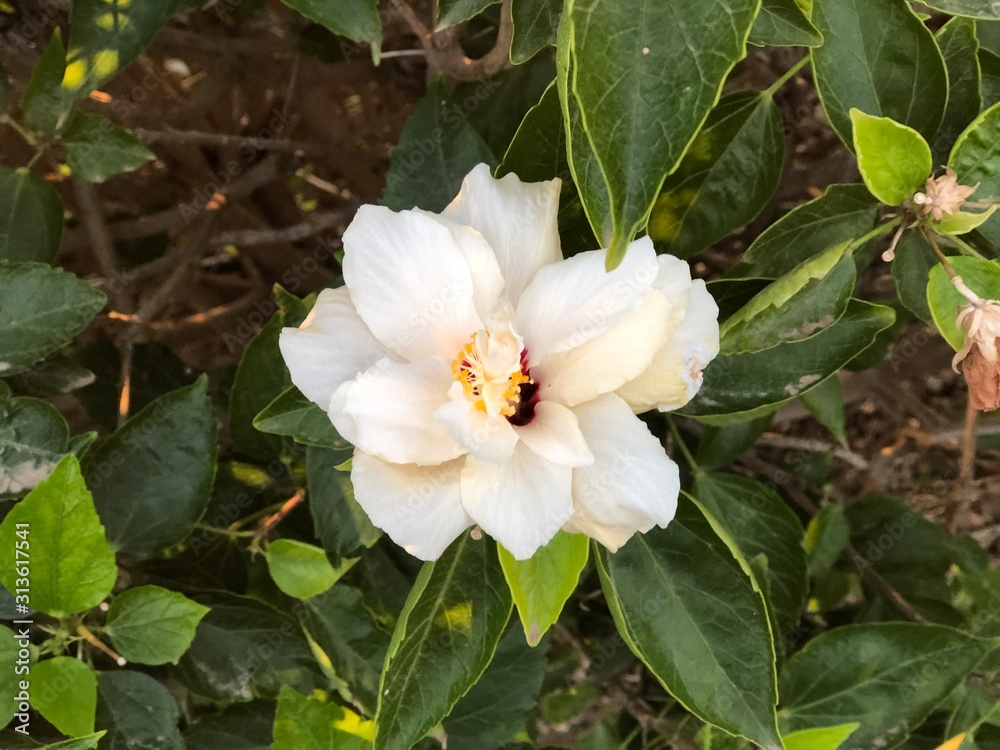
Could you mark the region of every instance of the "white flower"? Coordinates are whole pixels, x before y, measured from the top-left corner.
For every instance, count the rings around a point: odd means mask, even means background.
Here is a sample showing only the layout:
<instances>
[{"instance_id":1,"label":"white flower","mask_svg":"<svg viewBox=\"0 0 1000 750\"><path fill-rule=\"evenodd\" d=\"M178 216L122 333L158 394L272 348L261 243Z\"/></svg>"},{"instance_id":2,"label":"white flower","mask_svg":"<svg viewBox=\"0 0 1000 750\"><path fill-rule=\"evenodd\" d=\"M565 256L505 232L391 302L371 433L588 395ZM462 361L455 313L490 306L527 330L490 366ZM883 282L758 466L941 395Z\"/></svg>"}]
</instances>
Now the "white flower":
<instances>
[{"instance_id":1,"label":"white flower","mask_svg":"<svg viewBox=\"0 0 1000 750\"><path fill-rule=\"evenodd\" d=\"M417 558L434 559L469 526L477 524L519 559L527 559L561 529L587 534L614 551L637 532L670 522L679 492L678 469L636 414L655 407L665 411L684 406L701 385L701 371L718 352L718 309L702 281L692 281L687 264L671 256L657 256L648 237L633 242L619 268L606 273L604 249L562 258L557 227L560 181L527 184L510 175L495 181L486 165L478 165L465 179L459 196L439 215L417 210L395 213L383 207L363 206L344 235L344 287L323 291L302 327L281 332L280 347L294 384L310 399L327 410L339 433L355 445L352 474L356 499L375 524Z\"/></svg>"}]
</instances>

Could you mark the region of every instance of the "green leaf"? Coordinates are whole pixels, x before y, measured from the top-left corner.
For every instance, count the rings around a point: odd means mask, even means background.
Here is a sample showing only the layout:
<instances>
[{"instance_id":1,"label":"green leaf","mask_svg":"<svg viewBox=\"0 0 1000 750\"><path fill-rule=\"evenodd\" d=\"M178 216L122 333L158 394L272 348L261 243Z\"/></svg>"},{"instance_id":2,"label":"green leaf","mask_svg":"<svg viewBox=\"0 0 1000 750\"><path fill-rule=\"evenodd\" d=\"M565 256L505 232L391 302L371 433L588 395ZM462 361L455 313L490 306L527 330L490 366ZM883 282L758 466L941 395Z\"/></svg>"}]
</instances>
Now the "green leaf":
<instances>
[{"instance_id":1,"label":"green leaf","mask_svg":"<svg viewBox=\"0 0 1000 750\"><path fill-rule=\"evenodd\" d=\"M710 425L706 426L699 441L695 461L696 465L706 470L712 470L722 468L737 460L743 453L756 443L757 439L769 428L773 416L769 414L759 418L740 422L726 426L718 427Z\"/></svg>"},{"instance_id":2,"label":"green leaf","mask_svg":"<svg viewBox=\"0 0 1000 750\"><path fill-rule=\"evenodd\" d=\"M510 616L512 600L499 563L495 544L489 539L474 540L467 532L454 541L437 562L425 564L397 622L380 684L375 750L407 750L446 716L461 696L465 694L488 666Z\"/></svg>"},{"instance_id":3,"label":"green leaf","mask_svg":"<svg viewBox=\"0 0 1000 750\"><path fill-rule=\"evenodd\" d=\"M752 268L752 275L775 278L785 274L807 259L839 243L863 237L875 227L878 214L878 203L864 186L859 184L830 185L821 196L798 206L769 227L749 247L743 258L743 263Z\"/></svg>"},{"instance_id":4,"label":"green leaf","mask_svg":"<svg viewBox=\"0 0 1000 750\"><path fill-rule=\"evenodd\" d=\"M841 750L870 750L875 747L891 747L901 742L973 669L984 653L983 642L946 627L908 623L878 623L842 626L829 631L813 639L788 661L781 675L780 692L784 699L779 716L786 733L804 729L829 726L831 721L858 722L861 726L842 743Z\"/></svg>"},{"instance_id":5,"label":"green leaf","mask_svg":"<svg viewBox=\"0 0 1000 750\"><path fill-rule=\"evenodd\" d=\"M809 575L815 577L830 570L850 543L850 528L841 505L829 505L822 508L810 521L806 530L805 541Z\"/></svg>"},{"instance_id":6,"label":"green leaf","mask_svg":"<svg viewBox=\"0 0 1000 750\"><path fill-rule=\"evenodd\" d=\"M159 750L184 750L184 743L177 725L180 714L176 701L166 687L148 675L139 672L124 670L100 673L98 677L98 705L96 726L107 731L107 748L155 748Z\"/></svg>"},{"instance_id":7,"label":"green leaf","mask_svg":"<svg viewBox=\"0 0 1000 750\"><path fill-rule=\"evenodd\" d=\"M65 100L70 101L82 98L112 78L147 48L173 11L174 2L145 3L128 0L75 0L70 17L70 34L66 56L65 70L61 83Z\"/></svg>"},{"instance_id":8,"label":"green leaf","mask_svg":"<svg viewBox=\"0 0 1000 750\"><path fill-rule=\"evenodd\" d=\"M560 532L548 544L540 548L529 560L519 561L503 548L499 546L499 559L523 626L525 638L530 646L537 646L543 636L558 619L566 602L575 590L581 573L586 565L589 555L589 539L583 535Z\"/></svg>"},{"instance_id":9,"label":"green leaf","mask_svg":"<svg viewBox=\"0 0 1000 750\"><path fill-rule=\"evenodd\" d=\"M846 310L856 282L855 263L850 255L851 243L842 243L806 260L794 269L769 285L723 323L720 327L722 353L728 354L760 351L789 342L799 342L817 335L837 322Z\"/></svg>"},{"instance_id":10,"label":"green leaf","mask_svg":"<svg viewBox=\"0 0 1000 750\"><path fill-rule=\"evenodd\" d=\"M43 179L26 169L8 170L3 168L0 172L0 259L14 261L36 261L48 264L53 260L58 249L63 227L63 205L57 191Z\"/></svg>"},{"instance_id":11,"label":"green leaf","mask_svg":"<svg viewBox=\"0 0 1000 750\"><path fill-rule=\"evenodd\" d=\"M65 126L70 110L64 102L61 86L64 74L66 53L60 29L55 27L51 38L35 68L25 90L21 103L21 107L25 122L30 128L47 136L53 136Z\"/></svg>"},{"instance_id":12,"label":"green leaf","mask_svg":"<svg viewBox=\"0 0 1000 750\"><path fill-rule=\"evenodd\" d=\"M72 274L41 263L13 263L0 260L0 299L4 300L0 312L0 375L7 376L27 370L40 360L69 343L103 307L106 301L106 296Z\"/></svg>"},{"instance_id":13,"label":"green leaf","mask_svg":"<svg viewBox=\"0 0 1000 750\"><path fill-rule=\"evenodd\" d=\"M137 169L155 158L154 154L139 140L110 120L100 115L80 113L72 121L59 141L66 151L66 161L74 176L89 182L103 182L115 175Z\"/></svg>"},{"instance_id":14,"label":"green leaf","mask_svg":"<svg viewBox=\"0 0 1000 750\"><path fill-rule=\"evenodd\" d=\"M553 82L545 91L537 104L527 112L496 172L499 178L512 172L526 182L544 181L568 172L565 135L557 87Z\"/></svg>"},{"instance_id":15,"label":"green leaf","mask_svg":"<svg viewBox=\"0 0 1000 750\"><path fill-rule=\"evenodd\" d=\"M420 101L404 127L398 145L394 148L381 203L395 211L416 207L435 212L442 211L456 195L466 174L479 163L495 164L495 159L484 142L465 117L461 109L451 101L440 77L431 82L425 96Z\"/></svg>"},{"instance_id":16,"label":"green leaf","mask_svg":"<svg viewBox=\"0 0 1000 750\"><path fill-rule=\"evenodd\" d=\"M955 288L943 267L938 264L930 270L927 288L927 299L934 323L945 340L957 351L963 347L965 334L957 325L956 318L961 308L968 304L968 300ZM957 257L948 259L952 267L970 289L984 299L1000 299L1000 264L980 258L968 257Z\"/></svg>"},{"instance_id":17,"label":"green leaf","mask_svg":"<svg viewBox=\"0 0 1000 750\"><path fill-rule=\"evenodd\" d=\"M546 673L546 649L528 647L518 627L512 623L499 642L495 655L488 668L466 695L461 698L443 722L449 750L480 750L503 747L525 728L529 715L536 706L539 691Z\"/></svg>"},{"instance_id":18,"label":"green leaf","mask_svg":"<svg viewBox=\"0 0 1000 750\"><path fill-rule=\"evenodd\" d=\"M725 538L697 504L682 495L675 518L665 529L657 528L643 535L636 535L614 555L599 546L595 555L605 595L617 627L628 645L673 696L699 718L751 740L770 750L782 747L777 732L774 708L777 698L772 637L762 594L743 559L738 559L735 544Z\"/></svg>"},{"instance_id":19,"label":"green leaf","mask_svg":"<svg viewBox=\"0 0 1000 750\"><path fill-rule=\"evenodd\" d=\"M933 169L931 150L927 142L916 130L885 117L871 116L853 107L849 112L853 129L854 148L863 180L873 195L888 206L897 206L910 198L924 186Z\"/></svg>"},{"instance_id":20,"label":"green leaf","mask_svg":"<svg viewBox=\"0 0 1000 750\"><path fill-rule=\"evenodd\" d=\"M272 750L275 703L268 701L255 701L247 704L235 704L218 713L198 716L188 726L185 732L185 738L188 749L209 748L213 750Z\"/></svg>"},{"instance_id":21,"label":"green leaf","mask_svg":"<svg viewBox=\"0 0 1000 750\"><path fill-rule=\"evenodd\" d=\"M95 505L107 528L109 540L116 550L146 557L182 541L198 523L208 503L216 471L217 427L207 390L207 378L203 376L193 384L158 398L130 419L101 445L87 466L87 482L94 494Z\"/></svg>"},{"instance_id":22,"label":"green leaf","mask_svg":"<svg viewBox=\"0 0 1000 750\"><path fill-rule=\"evenodd\" d=\"M33 488L50 474L62 456L69 452L69 428L64 418L51 404L31 398L11 398L0 395L0 497L20 495Z\"/></svg>"},{"instance_id":23,"label":"green leaf","mask_svg":"<svg viewBox=\"0 0 1000 750\"><path fill-rule=\"evenodd\" d=\"M299 324L287 319L283 312L277 311L246 346L234 376L228 411L229 432L237 451L257 460L266 461L276 459L281 451L281 441L279 437L263 433L254 427L253 422L256 416L291 386L290 377L278 347L278 341L282 328Z\"/></svg>"},{"instance_id":24,"label":"green leaf","mask_svg":"<svg viewBox=\"0 0 1000 750\"><path fill-rule=\"evenodd\" d=\"M804 530L796 515L774 490L754 480L727 474L699 473L695 480L693 492L701 504L731 534L743 556L749 560L763 553L767 559L767 580L769 584L770 596L780 623L794 626L798 622L807 594L806 560L803 542Z\"/></svg>"},{"instance_id":25,"label":"green leaf","mask_svg":"<svg viewBox=\"0 0 1000 750\"><path fill-rule=\"evenodd\" d=\"M437 0L438 12L436 30L442 30L456 25L472 18L500 0Z\"/></svg>"},{"instance_id":26,"label":"green leaf","mask_svg":"<svg viewBox=\"0 0 1000 750\"><path fill-rule=\"evenodd\" d=\"M314 696L306 696L287 686L283 686L279 694L277 712L275 717L273 750L303 750L310 747L319 750L369 750L375 729L371 722L362 720L350 710Z\"/></svg>"},{"instance_id":27,"label":"green leaf","mask_svg":"<svg viewBox=\"0 0 1000 750\"><path fill-rule=\"evenodd\" d=\"M536 105L547 88L554 84L555 66L551 55L540 56L529 64L515 66L502 71L485 81L479 80L459 83L450 94L451 102L460 103L460 110L485 143L491 154L502 154L507 150L529 109Z\"/></svg>"},{"instance_id":28,"label":"green leaf","mask_svg":"<svg viewBox=\"0 0 1000 750\"><path fill-rule=\"evenodd\" d=\"M849 737L861 726L856 722L835 726L823 727L803 730L786 735L782 737L786 750L838 750Z\"/></svg>"},{"instance_id":29,"label":"green leaf","mask_svg":"<svg viewBox=\"0 0 1000 750\"><path fill-rule=\"evenodd\" d=\"M16 554L19 530L28 529L27 547L22 543L20 549L27 549L30 562L30 607L55 617L63 617L87 610L101 602L111 591L117 576L115 559L106 539L90 494L85 486L77 459L70 454L61 460L50 477L43 481L8 513L0 527L0 581L10 591L16 591L19 571L24 570L24 551L19 558Z\"/></svg>"},{"instance_id":30,"label":"green leaf","mask_svg":"<svg viewBox=\"0 0 1000 750\"><path fill-rule=\"evenodd\" d=\"M310 20L321 25L333 33L359 43L370 43L373 62L378 63L381 55L382 33L382 25L377 2L373 0L338 0L334 3L327 0L281 0L284 4L296 10Z\"/></svg>"},{"instance_id":31,"label":"green leaf","mask_svg":"<svg viewBox=\"0 0 1000 750\"><path fill-rule=\"evenodd\" d=\"M375 528L355 499L349 473L337 470L337 466L343 461L343 455L325 449L309 448L306 455L307 465L307 479L310 495L308 502L316 533L331 560L336 563L363 548L370 548L381 536L381 531Z\"/></svg>"},{"instance_id":32,"label":"green leaf","mask_svg":"<svg viewBox=\"0 0 1000 750\"><path fill-rule=\"evenodd\" d=\"M125 591L114 598L109 609L105 631L117 651L127 660L152 665L158 665L177 661L189 647L195 636L197 625L209 610L181 594L156 586L141 586Z\"/></svg>"},{"instance_id":33,"label":"green leaf","mask_svg":"<svg viewBox=\"0 0 1000 750\"><path fill-rule=\"evenodd\" d=\"M745 56L745 44L758 7L758 0L710 0L680 7L655 0L628 0L610 3L599 0L568 0L564 8L557 48L559 89L569 140L570 165L588 217L597 237L609 248L609 268L619 264L627 244L644 225L665 178L681 160L719 96L723 81L736 63Z\"/></svg>"},{"instance_id":34,"label":"green leaf","mask_svg":"<svg viewBox=\"0 0 1000 750\"><path fill-rule=\"evenodd\" d=\"M556 43L557 29L563 5L562 0L513 0L511 7L513 34L510 57L514 64L524 63L544 48Z\"/></svg>"},{"instance_id":35,"label":"green leaf","mask_svg":"<svg viewBox=\"0 0 1000 750\"><path fill-rule=\"evenodd\" d=\"M1000 205L994 203L986 210L978 213L962 211L958 211L933 223L933 228L937 233L945 235L963 235L976 229L989 220Z\"/></svg>"},{"instance_id":36,"label":"green leaf","mask_svg":"<svg viewBox=\"0 0 1000 750\"><path fill-rule=\"evenodd\" d=\"M316 647L324 652L337 676L344 682L345 700L357 702L369 715L373 715L377 706L380 675L390 641L389 635L379 627L366 607L361 590L340 583L319 595L305 600L298 614L304 628Z\"/></svg>"},{"instance_id":37,"label":"green leaf","mask_svg":"<svg viewBox=\"0 0 1000 750\"><path fill-rule=\"evenodd\" d=\"M947 67L949 82L949 97L942 124L933 142L934 164L940 164L945 161L957 138L982 110L982 96L981 92L982 76L978 55L979 43L976 34L976 23L971 19L956 17L947 22L937 33L936 38Z\"/></svg>"},{"instance_id":38,"label":"green leaf","mask_svg":"<svg viewBox=\"0 0 1000 750\"><path fill-rule=\"evenodd\" d=\"M985 19L1000 19L1000 8L994 0L932 0L923 4L931 8L942 11L951 15Z\"/></svg>"},{"instance_id":39,"label":"green leaf","mask_svg":"<svg viewBox=\"0 0 1000 750\"><path fill-rule=\"evenodd\" d=\"M300 541L289 539L277 539L267 545L265 556L270 573L275 582L282 591L290 596L300 599L306 599L320 594L329 589L357 560L344 560L336 570L330 563L323 549Z\"/></svg>"},{"instance_id":40,"label":"green leaf","mask_svg":"<svg viewBox=\"0 0 1000 750\"><path fill-rule=\"evenodd\" d=\"M909 231L904 234L897 247L892 265L892 272L898 296L903 305L925 322L933 323L930 309L927 300L928 277L931 269L938 263L935 253L921 232Z\"/></svg>"},{"instance_id":41,"label":"green leaf","mask_svg":"<svg viewBox=\"0 0 1000 750\"><path fill-rule=\"evenodd\" d=\"M952 603L952 568L960 558L958 544L940 526L912 511L904 501L888 496L874 495L851 504L844 513L851 528L851 543L876 571L927 620L949 625L962 625L962 619ZM904 619L904 613L876 587L867 586L868 594L862 603L859 619L874 620Z\"/></svg>"},{"instance_id":42,"label":"green leaf","mask_svg":"<svg viewBox=\"0 0 1000 750\"><path fill-rule=\"evenodd\" d=\"M853 299L841 319L811 338L798 342L782 344L760 352L720 355L706 368L703 386L690 404L682 409L683 413L713 423L728 423L758 416L763 412L802 394L828 377L853 359L874 342L877 334L891 326L895 316L891 308Z\"/></svg>"},{"instance_id":43,"label":"green leaf","mask_svg":"<svg viewBox=\"0 0 1000 750\"><path fill-rule=\"evenodd\" d=\"M97 680L91 668L78 659L62 656L44 660L34 666L31 673L31 705L61 733L70 736L93 734L97 699Z\"/></svg>"},{"instance_id":44,"label":"green leaf","mask_svg":"<svg viewBox=\"0 0 1000 750\"><path fill-rule=\"evenodd\" d=\"M293 386L283 392L267 405L253 420L253 427L262 432L290 437L297 442L311 446L336 449L343 451L350 448L350 444L338 435L326 412L318 406L304 397L298 389Z\"/></svg>"},{"instance_id":45,"label":"green leaf","mask_svg":"<svg viewBox=\"0 0 1000 750\"><path fill-rule=\"evenodd\" d=\"M781 115L771 97L760 93L744 91L724 96L711 112L675 171L665 181L649 216L648 233L659 250L685 259L703 250L754 218L770 199L779 183L784 160L785 142Z\"/></svg>"},{"instance_id":46,"label":"green leaf","mask_svg":"<svg viewBox=\"0 0 1000 750\"><path fill-rule=\"evenodd\" d=\"M249 701L256 697L275 699L284 684L306 692L329 687L316 663L308 642L296 622L291 617L256 599L222 591L198 596L198 600L211 609L200 622L193 642L172 672L189 690L212 701L225 703Z\"/></svg>"},{"instance_id":47,"label":"green leaf","mask_svg":"<svg viewBox=\"0 0 1000 750\"><path fill-rule=\"evenodd\" d=\"M762 0L760 11L750 32L749 43L758 46L796 46L815 47L823 44L823 36L809 19L797 0Z\"/></svg>"},{"instance_id":48,"label":"green leaf","mask_svg":"<svg viewBox=\"0 0 1000 750\"><path fill-rule=\"evenodd\" d=\"M846 422L843 390L839 378L831 377L803 394L800 399L812 416L830 431L842 444L846 444Z\"/></svg>"},{"instance_id":49,"label":"green leaf","mask_svg":"<svg viewBox=\"0 0 1000 750\"><path fill-rule=\"evenodd\" d=\"M984 110L1000 103L1000 54L986 49L980 49L977 56L981 73L981 83L980 92L982 97Z\"/></svg>"},{"instance_id":50,"label":"green leaf","mask_svg":"<svg viewBox=\"0 0 1000 750\"><path fill-rule=\"evenodd\" d=\"M824 36L824 44L811 50L814 79L829 121L846 145L853 147L852 129L849 112L853 107L876 116L887 117L916 130L927 140L933 139L942 120L948 95L948 80L944 61L931 32L914 13L905 0L814 0L812 21Z\"/></svg>"},{"instance_id":51,"label":"green leaf","mask_svg":"<svg viewBox=\"0 0 1000 750\"><path fill-rule=\"evenodd\" d=\"M949 157L948 166L956 172L959 183L965 185L980 185L970 200L995 199L1000 196L1000 154L995 147L1000 135L1000 104L996 104L977 117L959 137ZM1000 245L1000 218L995 217L977 229L993 245Z\"/></svg>"}]
</instances>

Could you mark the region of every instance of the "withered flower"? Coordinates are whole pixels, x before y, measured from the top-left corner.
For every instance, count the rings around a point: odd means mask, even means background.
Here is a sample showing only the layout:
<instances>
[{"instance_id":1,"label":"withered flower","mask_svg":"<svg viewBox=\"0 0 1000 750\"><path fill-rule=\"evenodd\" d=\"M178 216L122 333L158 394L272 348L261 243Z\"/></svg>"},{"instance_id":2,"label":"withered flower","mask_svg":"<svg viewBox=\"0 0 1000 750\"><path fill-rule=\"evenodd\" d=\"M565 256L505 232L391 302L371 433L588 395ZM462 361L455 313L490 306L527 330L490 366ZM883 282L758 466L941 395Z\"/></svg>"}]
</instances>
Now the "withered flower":
<instances>
[{"instance_id":1,"label":"withered flower","mask_svg":"<svg viewBox=\"0 0 1000 750\"><path fill-rule=\"evenodd\" d=\"M930 177L926 182L924 191L916 193L913 197L912 201L915 205L918 215L933 217L935 221L940 221L945 215L949 216L959 211L966 201L978 188L978 184L974 186L969 186L958 184L957 175L951 168L946 168L945 174L935 177Z\"/></svg>"},{"instance_id":2,"label":"withered flower","mask_svg":"<svg viewBox=\"0 0 1000 750\"><path fill-rule=\"evenodd\" d=\"M953 367L957 372L959 363L969 390L970 399L974 408L983 411L990 411L1000 408L1000 333L1000 302L993 300L983 300L966 288L959 277L954 277L955 286L970 300L959 312L956 323L965 333L965 341L961 350L957 352L953 360Z\"/></svg>"}]
</instances>

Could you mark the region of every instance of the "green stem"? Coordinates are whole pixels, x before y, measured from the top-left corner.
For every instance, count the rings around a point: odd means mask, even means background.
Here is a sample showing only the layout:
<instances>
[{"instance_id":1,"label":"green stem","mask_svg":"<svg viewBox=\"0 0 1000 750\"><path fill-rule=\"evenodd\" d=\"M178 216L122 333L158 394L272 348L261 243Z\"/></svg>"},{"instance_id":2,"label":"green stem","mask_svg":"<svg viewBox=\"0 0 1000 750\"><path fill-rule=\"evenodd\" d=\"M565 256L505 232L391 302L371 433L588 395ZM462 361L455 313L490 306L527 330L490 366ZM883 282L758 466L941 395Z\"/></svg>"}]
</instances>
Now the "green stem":
<instances>
[{"instance_id":1,"label":"green stem","mask_svg":"<svg viewBox=\"0 0 1000 750\"><path fill-rule=\"evenodd\" d=\"M233 539L241 537L253 537L256 533L252 531L239 531L221 527L217 527L205 524L199 524L195 527L200 530L225 536Z\"/></svg>"},{"instance_id":2,"label":"green stem","mask_svg":"<svg viewBox=\"0 0 1000 750\"><path fill-rule=\"evenodd\" d=\"M3 115L0 119L0 121L8 125L18 133L27 143L33 147L37 147L39 145L39 141L33 135L23 128L14 120L7 115Z\"/></svg>"},{"instance_id":3,"label":"green stem","mask_svg":"<svg viewBox=\"0 0 1000 750\"><path fill-rule=\"evenodd\" d=\"M673 418L668 417L667 421L672 435L682 454L694 473L700 472L701 470L692 454L681 436L678 428Z\"/></svg>"},{"instance_id":4,"label":"green stem","mask_svg":"<svg viewBox=\"0 0 1000 750\"><path fill-rule=\"evenodd\" d=\"M764 91L764 94L770 97L772 96L804 67L810 62L810 56L806 55L775 81L768 89Z\"/></svg>"}]
</instances>

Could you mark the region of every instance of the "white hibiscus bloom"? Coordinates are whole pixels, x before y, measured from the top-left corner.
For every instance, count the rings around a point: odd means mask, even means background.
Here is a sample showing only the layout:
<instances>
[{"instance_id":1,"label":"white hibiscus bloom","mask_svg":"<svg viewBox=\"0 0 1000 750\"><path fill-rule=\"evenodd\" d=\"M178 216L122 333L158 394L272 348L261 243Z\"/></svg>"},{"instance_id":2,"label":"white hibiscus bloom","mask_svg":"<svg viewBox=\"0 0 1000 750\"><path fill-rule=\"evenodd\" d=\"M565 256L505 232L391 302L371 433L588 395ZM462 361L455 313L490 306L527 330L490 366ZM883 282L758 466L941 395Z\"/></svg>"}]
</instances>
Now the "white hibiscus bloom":
<instances>
[{"instance_id":1,"label":"white hibiscus bloom","mask_svg":"<svg viewBox=\"0 0 1000 750\"><path fill-rule=\"evenodd\" d=\"M344 288L323 291L302 327L281 332L280 347L295 386L328 412L339 433L355 445L352 473L355 497L375 525L419 559L433 560L470 525L477 524L519 559L527 559L561 529L590 535L614 552L636 532L667 524L674 515L679 491L678 468L636 414L656 407L665 412L685 405L701 385L701 371L719 351L718 309L702 281L692 281L687 264L671 256L657 256L648 237L634 241L619 268L606 272L604 249L562 258L557 227L560 181L526 184L511 174L497 181L482 163L466 177L458 197L439 215L417 210L395 213L381 206L363 206L344 235Z\"/></svg>"}]
</instances>

